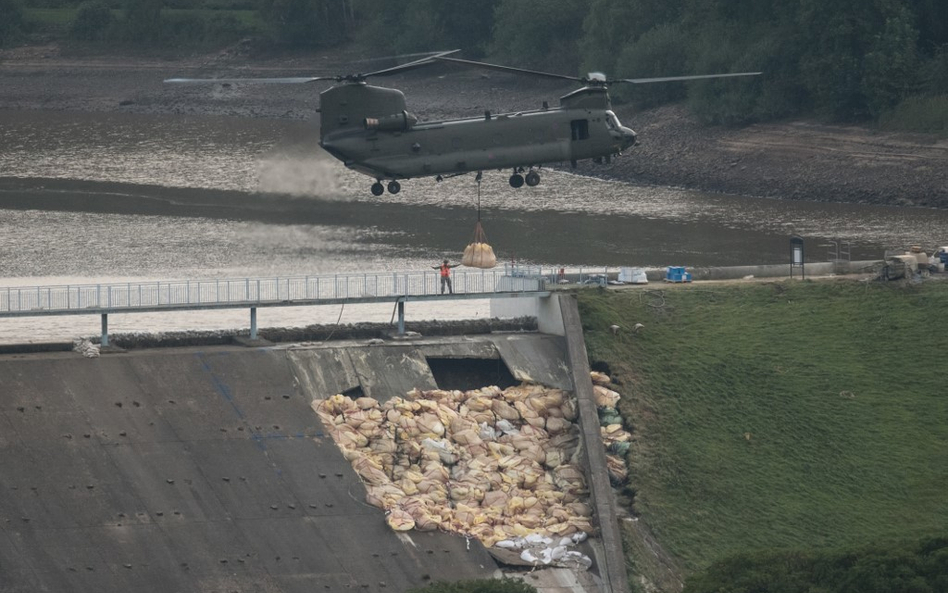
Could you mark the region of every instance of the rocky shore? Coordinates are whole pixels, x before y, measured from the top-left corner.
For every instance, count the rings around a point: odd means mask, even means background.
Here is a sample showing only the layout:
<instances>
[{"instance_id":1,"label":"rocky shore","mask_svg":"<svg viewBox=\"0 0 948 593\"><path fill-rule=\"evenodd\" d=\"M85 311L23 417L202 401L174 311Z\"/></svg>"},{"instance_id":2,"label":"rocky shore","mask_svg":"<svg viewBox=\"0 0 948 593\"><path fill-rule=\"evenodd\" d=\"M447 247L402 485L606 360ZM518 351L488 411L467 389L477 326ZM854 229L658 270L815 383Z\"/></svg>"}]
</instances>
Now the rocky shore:
<instances>
[{"instance_id":1,"label":"rocky shore","mask_svg":"<svg viewBox=\"0 0 948 593\"><path fill-rule=\"evenodd\" d=\"M615 107L620 119L639 134L639 144L607 166L581 162L576 172L632 183L677 186L710 191L786 199L948 208L948 141L934 136L885 133L862 127L828 125L801 120L733 128L702 126L680 105L641 111L624 105ZM169 59L141 57L66 55L53 45L0 50L0 110L65 110L317 119L319 87L307 85L246 85L224 89L195 85L163 85L163 78L178 76L208 77L301 76L372 70L387 64L363 60L355 50L305 54L261 56L244 44L215 54ZM554 106L558 98L575 87L495 73L437 67L377 80L378 85L390 85L405 91L410 109L426 120L482 114L485 108L497 113L538 107L543 100Z\"/></svg>"}]
</instances>

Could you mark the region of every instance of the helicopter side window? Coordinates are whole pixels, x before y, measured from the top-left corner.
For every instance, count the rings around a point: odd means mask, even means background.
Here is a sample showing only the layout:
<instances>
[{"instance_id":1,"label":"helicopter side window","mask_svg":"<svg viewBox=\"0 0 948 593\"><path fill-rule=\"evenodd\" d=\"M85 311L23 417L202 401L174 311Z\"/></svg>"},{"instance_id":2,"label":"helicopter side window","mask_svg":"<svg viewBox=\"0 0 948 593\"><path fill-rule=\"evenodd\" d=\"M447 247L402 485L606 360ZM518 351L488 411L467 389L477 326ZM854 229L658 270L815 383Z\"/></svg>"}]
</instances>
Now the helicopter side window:
<instances>
[{"instance_id":1,"label":"helicopter side window","mask_svg":"<svg viewBox=\"0 0 948 593\"><path fill-rule=\"evenodd\" d=\"M589 137L589 124L587 119L583 119L581 120L572 120L571 123L572 140L574 141L588 139Z\"/></svg>"}]
</instances>

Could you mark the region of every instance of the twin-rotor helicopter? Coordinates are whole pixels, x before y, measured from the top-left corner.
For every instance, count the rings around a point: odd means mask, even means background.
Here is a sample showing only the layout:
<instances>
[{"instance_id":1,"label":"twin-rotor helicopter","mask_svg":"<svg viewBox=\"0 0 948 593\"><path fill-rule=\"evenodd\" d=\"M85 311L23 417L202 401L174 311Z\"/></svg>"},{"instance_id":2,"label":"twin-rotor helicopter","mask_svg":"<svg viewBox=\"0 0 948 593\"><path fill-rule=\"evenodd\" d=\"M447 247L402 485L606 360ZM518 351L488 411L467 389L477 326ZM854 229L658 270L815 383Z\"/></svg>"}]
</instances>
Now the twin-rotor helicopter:
<instances>
[{"instance_id":1,"label":"twin-rotor helicopter","mask_svg":"<svg viewBox=\"0 0 948 593\"><path fill-rule=\"evenodd\" d=\"M474 172L479 176L486 170L511 170L509 182L513 188L540 184L539 167L545 164L570 162L573 167L579 160L590 159L597 163L606 162L636 144L636 132L620 123L612 109L607 87L613 84L638 84L759 75L755 72L649 78L609 79L601 73L592 73L585 77L576 77L479 62L452 57L458 50L434 53L404 64L367 73L329 76L266 78L167 79L167 83L307 83L330 81L337 83L320 93L320 146L351 169L375 179L370 192L378 197L387 189L392 195L400 191L400 180L423 177L442 178ZM400 90L366 84L368 78L392 75L441 62L576 82L583 86L560 98L559 107L550 107L545 101L540 109L497 114L486 111L482 117L421 122L406 109L405 96Z\"/></svg>"}]
</instances>

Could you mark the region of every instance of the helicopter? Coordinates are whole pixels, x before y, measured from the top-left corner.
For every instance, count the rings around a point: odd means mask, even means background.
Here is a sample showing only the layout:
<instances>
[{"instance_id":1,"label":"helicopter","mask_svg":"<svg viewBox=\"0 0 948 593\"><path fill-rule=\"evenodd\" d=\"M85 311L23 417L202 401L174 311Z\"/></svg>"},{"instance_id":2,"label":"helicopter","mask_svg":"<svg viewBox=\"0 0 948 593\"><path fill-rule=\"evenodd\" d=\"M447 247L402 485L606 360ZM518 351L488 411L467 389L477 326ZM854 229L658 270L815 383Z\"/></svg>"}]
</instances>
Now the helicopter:
<instances>
[{"instance_id":1,"label":"helicopter","mask_svg":"<svg viewBox=\"0 0 948 593\"><path fill-rule=\"evenodd\" d=\"M432 176L437 180L474 172L479 181L484 170L510 170L510 187L535 186L541 182L538 168L545 164L567 162L575 167L580 160L591 159L597 163L607 163L637 142L637 134L631 129L622 125L612 109L607 86L614 84L637 84L760 75L753 72L647 78L609 79L600 72L578 77L492 64L452 57L458 50L431 53L407 63L366 73L327 76L271 78L166 79L165 83L310 83L330 80L337 83L320 93L320 146L351 169L375 179L370 189L373 196L381 196L387 190L394 195L401 190L400 180ZM396 89L369 85L367 78L389 76L437 63L446 63L577 82L583 86L559 98L559 107L551 107L544 101L539 109L497 114L485 111L482 117L423 122L407 110L404 93Z\"/></svg>"}]
</instances>

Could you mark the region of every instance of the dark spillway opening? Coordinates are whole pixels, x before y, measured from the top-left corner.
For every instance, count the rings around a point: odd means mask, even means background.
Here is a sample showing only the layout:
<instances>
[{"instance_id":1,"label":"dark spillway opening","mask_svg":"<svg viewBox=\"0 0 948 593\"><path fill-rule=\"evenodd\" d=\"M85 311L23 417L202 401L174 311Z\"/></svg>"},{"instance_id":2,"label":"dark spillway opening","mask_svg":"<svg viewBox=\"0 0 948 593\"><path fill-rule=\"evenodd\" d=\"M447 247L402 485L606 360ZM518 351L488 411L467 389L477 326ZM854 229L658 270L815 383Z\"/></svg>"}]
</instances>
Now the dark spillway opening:
<instances>
[{"instance_id":1,"label":"dark spillway opening","mask_svg":"<svg viewBox=\"0 0 948 593\"><path fill-rule=\"evenodd\" d=\"M360 384L356 386L345 390L341 394L353 399L357 399L366 396Z\"/></svg>"},{"instance_id":2,"label":"dark spillway opening","mask_svg":"<svg viewBox=\"0 0 948 593\"><path fill-rule=\"evenodd\" d=\"M442 358L426 358L439 390L470 390L492 385L496 385L502 389L519 384L502 359Z\"/></svg>"}]
</instances>

